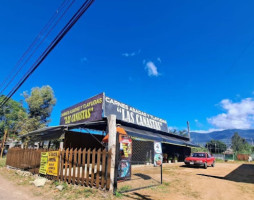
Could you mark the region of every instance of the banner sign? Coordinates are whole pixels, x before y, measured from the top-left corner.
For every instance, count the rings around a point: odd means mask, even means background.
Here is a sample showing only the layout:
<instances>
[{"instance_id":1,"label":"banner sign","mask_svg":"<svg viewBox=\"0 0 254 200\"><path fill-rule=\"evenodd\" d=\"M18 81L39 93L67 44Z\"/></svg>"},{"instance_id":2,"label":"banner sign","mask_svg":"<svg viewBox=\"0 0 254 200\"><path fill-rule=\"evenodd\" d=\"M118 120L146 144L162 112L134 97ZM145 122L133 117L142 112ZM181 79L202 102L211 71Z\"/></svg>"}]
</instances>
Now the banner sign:
<instances>
[{"instance_id":1,"label":"banner sign","mask_svg":"<svg viewBox=\"0 0 254 200\"><path fill-rule=\"evenodd\" d=\"M126 180L131 178L131 164L132 146L132 140L129 136L123 135L121 136L120 145L120 149L121 155L120 160L118 166L118 180Z\"/></svg>"},{"instance_id":2,"label":"banner sign","mask_svg":"<svg viewBox=\"0 0 254 200\"><path fill-rule=\"evenodd\" d=\"M102 111L103 97L103 93L100 94L95 96L89 99L70 107L66 109L61 112L60 125L63 125L80 123L88 121L94 121L101 120L102 118Z\"/></svg>"},{"instance_id":3,"label":"banner sign","mask_svg":"<svg viewBox=\"0 0 254 200\"><path fill-rule=\"evenodd\" d=\"M161 143L159 142L154 142L154 166L158 166L162 165L163 160L162 151Z\"/></svg>"},{"instance_id":4,"label":"banner sign","mask_svg":"<svg viewBox=\"0 0 254 200\"><path fill-rule=\"evenodd\" d=\"M50 175L57 176L58 174L58 169L59 155L59 151L52 151L48 152L48 161L47 174Z\"/></svg>"},{"instance_id":5,"label":"banner sign","mask_svg":"<svg viewBox=\"0 0 254 200\"><path fill-rule=\"evenodd\" d=\"M41 158L39 172L41 174L46 175L47 171L48 157L48 152L41 152Z\"/></svg>"},{"instance_id":6,"label":"banner sign","mask_svg":"<svg viewBox=\"0 0 254 200\"><path fill-rule=\"evenodd\" d=\"M116 119L120 120L140 126L149 128L165 132L168 132L168 126L166 120L162 119L141 111L137 109L126 104L120 102L104 95L104 93L95 96L89 99L70 107L65 109L61 112L60 125L64 125L80 123L91 121L97 121L102 119L102 117L106 117L110 115L116 115Z\"/></svg>"},{"instance_id":7,"label":"banner sign","mask_svg":"<svg viewBox=\"0 0 254 200\"><path fill-rule=\"evenodd\" d=\"M168 128L167 123L165 120L159 118L136 109L130 106L113 99L108 97L105 97L105 101L104 116L106 117L112 114L116 115L116 118L119 120L145 127L162 131L167 132L168 132Z\"/></svg>"}]
</instances>

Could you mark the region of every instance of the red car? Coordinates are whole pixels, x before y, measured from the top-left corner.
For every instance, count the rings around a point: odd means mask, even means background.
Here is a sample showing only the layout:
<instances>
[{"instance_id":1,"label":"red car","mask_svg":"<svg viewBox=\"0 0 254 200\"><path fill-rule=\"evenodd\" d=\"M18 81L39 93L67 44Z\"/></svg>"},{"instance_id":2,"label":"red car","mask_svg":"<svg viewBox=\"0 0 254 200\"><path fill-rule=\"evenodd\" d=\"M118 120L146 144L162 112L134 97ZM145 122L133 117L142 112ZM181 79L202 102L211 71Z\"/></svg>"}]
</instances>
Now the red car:
<instances>
[{"instance_id":1,"label":"red car","mask_svg":"<svg viewBox=\"0 0 254 200\"><path fill-rule=\"evenodd\" d=\"M200 153L193 153L191 157L189 157L185 158L185 159L184 163L189 166L201 166L205 168L206 170L207 166L211 166L214 167L215 165L215 158L210 155L209 153L202 152Z\"/></svg>"}]
</instances>

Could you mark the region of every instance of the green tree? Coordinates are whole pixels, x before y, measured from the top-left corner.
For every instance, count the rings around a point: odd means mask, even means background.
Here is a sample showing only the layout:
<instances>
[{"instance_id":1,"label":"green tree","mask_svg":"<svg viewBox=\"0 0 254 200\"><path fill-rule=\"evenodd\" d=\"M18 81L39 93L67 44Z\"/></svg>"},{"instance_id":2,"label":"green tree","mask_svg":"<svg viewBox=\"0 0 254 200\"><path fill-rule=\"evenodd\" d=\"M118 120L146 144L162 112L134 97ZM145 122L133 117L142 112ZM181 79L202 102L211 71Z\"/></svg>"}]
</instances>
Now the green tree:
<instances>
[{"instance_id":1,"label":"green tree","mask_svg":"<svg viewBox=\"0 0 254 200\"><path fill-rule=\"evenodd\" d=\"M221 153L225 151L226 151L227 147L226 144L218 140L211 140L211 141L206 143L205 147L212 153Z\"/></svg>"},{"instance_id":2,"label":"green tree","mask_svg":"<svg viewBox=\"0 0 254 200\"><path fill-rule=\"evenodd\" d=\"M207 148L203 147L194 147L192 148L191 149L191 153L202 152L208 152Z\"/></svg>"},{"instance_id":3,"label":"green tree","mask_svg":"<svg viewBox=\"0 0 254 200\"><path fill-rule=\"evenodd\" d=\"M4 130L8 130L9 137L16 137L20 130L20 127L19 120L23 119L27 114L26 115L25 109L20 102L18 102L12 99L9 99L4 106L0 108L0 137L2 137L4 133ZM2 102L5 97L3 94L0 98L0 102Z\"/></svg>"},{"instance_id":4,"label":"green tree","mask_svg":"<svg viewBox=\"0 0 254 200\"><path fill-rule=\"evenodd\" d=\"M179 135L184 137L188 137L187 130L179 130L178 133Z\"/></svg>"},{"instance_id":5,"label":"green tree","mask_svg":"<svg viewBox=\"0 0 254 200\"><path fill-rule=\"evenodd\" d=\"M232 147L232 148L235 152L244 153L249 153L251 151L251 147L245 139L241 137L240 136L237 132L235 132L231 139Z\"/></svg>"},{"instance_id":6,"label":"green tree","mask_svg":"<svg viewBox=\"0 0 254 200\"><path fill-rule=\"evenodd\" d=\"M46 127L50 121L50 119L51 113L53 108L56 103L56 98L55 98L53 89L49 86L44 86L40 88L38 87L32 88L30 95L26 92L23 93L25 100L28 105L28 115L23 118L20 122L21 126L21 134L25 134L31 131L41 128Z\"/></svg>"},{"instance_id":7,"label":"green tree","mask_svg":"<svg viewBox=\"0 0 254 200\"><path fill-rule=\"evenodd\" d=\"M173 130L169 130L169 133L181 136L186 137L188 137L187 130L181 130L171 129Z\"/></svg>"}]
</instances>

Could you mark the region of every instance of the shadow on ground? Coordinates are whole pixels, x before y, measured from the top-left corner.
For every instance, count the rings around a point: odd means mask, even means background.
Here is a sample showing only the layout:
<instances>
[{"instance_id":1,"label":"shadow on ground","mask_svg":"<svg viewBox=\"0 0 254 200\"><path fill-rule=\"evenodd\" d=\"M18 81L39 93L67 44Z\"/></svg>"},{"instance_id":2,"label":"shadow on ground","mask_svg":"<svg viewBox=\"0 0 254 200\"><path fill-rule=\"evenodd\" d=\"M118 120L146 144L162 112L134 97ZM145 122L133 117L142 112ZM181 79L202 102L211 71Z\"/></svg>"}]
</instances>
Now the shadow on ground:
<instances>
[{"instance_id":1,"label":"shadow on ground","mask_svg":"<svg viewBox=\"0 0 254 200\"><path fill-rule=\"evenodd\" d=\"M134 174L134 175L139 177L145 180L153 179L148 175L146 175L141 173L138 173Z\"/></svg>"},{"instance_id":2,"label":"shadow on ground","mask_svg":"<svg viewBox=\"0 0 254 200\"><path fill-rule=\"evenodd\" d=\"M197 174L197 175L209 177L221 179L226 180L237 182L250 183L254 184L254 165L252 164L243 164L237 168L230 173L224 177L210 175L204 174Z\"/></svg>"},{"instance_id":3,"label":"shadow on ground","mask_svg":"<svg viewBox=\"0 0 254 200\"><path fill-rule=\"evenodd\" d=\"M195 165L182 165L179 167L186 168L192 168L201 169L199 168L203 169L202 168L204 169L204 167ZM211 166L206 166L209 167Z\"/></svg>"},{"instance_id":4,"label":"shadow on ground","mask_svg":"<svg viewBox=\"0 0 254 200\"><path fill-rule=\"evenodd\" d=\"M124 196L125 196L132 199L141 200L153 200L150 195L146 195L135 192L134 192L130 194L124 194Z\"/></svg>"}]
</instances>

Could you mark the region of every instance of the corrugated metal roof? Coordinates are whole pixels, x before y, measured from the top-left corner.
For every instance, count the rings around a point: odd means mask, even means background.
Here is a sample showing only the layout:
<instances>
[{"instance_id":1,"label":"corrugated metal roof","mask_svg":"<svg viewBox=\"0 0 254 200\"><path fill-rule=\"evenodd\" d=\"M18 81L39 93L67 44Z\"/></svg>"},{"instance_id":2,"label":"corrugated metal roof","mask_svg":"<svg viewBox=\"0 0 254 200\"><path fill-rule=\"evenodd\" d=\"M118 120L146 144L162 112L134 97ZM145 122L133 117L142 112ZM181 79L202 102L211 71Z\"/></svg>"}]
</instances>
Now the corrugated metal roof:
<instances>
[{"instance_id":1,"label":"corrugated metal roof","mask_svg":"<svg viewBox=\"0 0 254 200\"><path fill-rule=\"evenodd\" d=\"M126 131L128 135L139 138L144 139L156 141L164 143L166 143L181 146L195 147L199 147L197 145L193 144L189 141L188 140L184 140L177 138L175 138L169 135L168 136L164 134L153 133L152 131L148 131L140 129L138 129L126 126L122 126Z\"/></svg>"}]
</instances>

